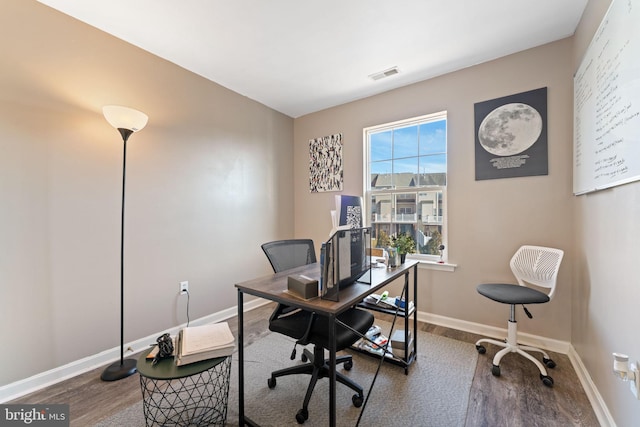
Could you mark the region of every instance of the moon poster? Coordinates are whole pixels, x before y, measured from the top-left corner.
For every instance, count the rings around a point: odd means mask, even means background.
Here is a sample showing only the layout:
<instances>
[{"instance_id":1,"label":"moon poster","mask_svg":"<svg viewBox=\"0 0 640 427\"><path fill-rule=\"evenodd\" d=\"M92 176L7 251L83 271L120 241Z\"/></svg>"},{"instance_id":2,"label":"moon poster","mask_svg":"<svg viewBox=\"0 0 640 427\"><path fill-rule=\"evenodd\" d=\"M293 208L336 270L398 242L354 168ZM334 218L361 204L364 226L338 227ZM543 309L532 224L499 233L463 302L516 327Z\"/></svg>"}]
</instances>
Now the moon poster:
<instances>
[{"instance_id":1,"label":"moon poster","mask_svg":"<svg viewBox=\"0 0 640 427\"><path fill-rule=\"evenodd\" d=\"M475 166L476 180L481 180L542 175L548 175L547 109L547 87L473 104L474 105L475 121Z\"/></svg>"},{"instance_id":2,"label":"moon poster","mask_svg":"<svg viewBox=\"0 0 640 427\"><path fill-rule=\"evenodd\" d=\"M343 168L342 145L342 134L336 134L309 140L309 169L310 175L309 179L310 189L312 193L316 192L339 191L343 190Z\"/></svg>"}]
</instances>

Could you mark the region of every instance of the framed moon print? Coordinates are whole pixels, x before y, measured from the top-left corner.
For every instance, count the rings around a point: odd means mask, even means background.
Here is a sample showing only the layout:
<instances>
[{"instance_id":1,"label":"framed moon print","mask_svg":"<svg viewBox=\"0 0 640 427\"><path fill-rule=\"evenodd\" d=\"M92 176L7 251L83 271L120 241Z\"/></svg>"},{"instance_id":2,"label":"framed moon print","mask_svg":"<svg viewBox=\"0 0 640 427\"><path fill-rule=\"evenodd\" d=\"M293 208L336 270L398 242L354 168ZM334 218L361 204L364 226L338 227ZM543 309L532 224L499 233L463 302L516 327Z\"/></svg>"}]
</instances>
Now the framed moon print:
<instances>
[{"instance_id":1,"label":"framed moon print","mask_svg":"<svg viewBox=\"0 0 640 427\"><path fill-rule=\"evenodd\" d=\"M547 111L547 89L546 87L474 104L475 126L475 172L476 180L481 180L542 175L548 175Z\"/></svg>"}]
</instances>

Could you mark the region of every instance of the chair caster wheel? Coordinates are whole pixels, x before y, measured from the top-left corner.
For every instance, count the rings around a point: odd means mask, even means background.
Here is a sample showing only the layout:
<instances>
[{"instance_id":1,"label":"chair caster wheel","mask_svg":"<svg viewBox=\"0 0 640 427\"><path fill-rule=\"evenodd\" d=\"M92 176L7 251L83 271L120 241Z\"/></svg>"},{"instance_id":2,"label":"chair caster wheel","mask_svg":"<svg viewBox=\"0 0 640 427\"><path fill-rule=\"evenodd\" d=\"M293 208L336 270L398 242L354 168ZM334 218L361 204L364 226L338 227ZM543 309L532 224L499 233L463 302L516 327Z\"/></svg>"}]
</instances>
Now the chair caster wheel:
<instances>
[{"instance_id":1,"label":"chair caster wheel","mask_svg":"<svg viewBox=\"0 0 640 427\"><path fill-rule=\"evenodd\" d=\"M484 346L480 345L476 345L476 350L477 350L479 354L485 354L486 352L486 348Z\"/></svg>"},{"instance_id":2,"label":"chair caster wheel","mask_svg":"<svg viewBox=\"0 0 640 427\"><path fill-rule=\"evenodd\" d=\"M348 371L352 369L353 365L353 363L352 361L348 361L343 364L344 368L344 369Z\"/></svg>"},{"instance_id":3,"label":"chair caster wheel","mask_svg":"<svg viewBox=\"0 0 640 427\"><path fill-rule=\"evenodd\" d=\"M540 373L540 377L544 385L548 387L553 387L554 382L551 376L545 376L541 374Z\"/></svg>"},{"instance_id":4,"label":"chair caster wheel","mask_svg":"<svg viewBox=\"0 0 640 427\"><path fill-rule=\"evenodd\" d=\"M363 402L363 396L362 396L358 394L354 394L352 397L352 402L354 406L354 407L358 408L362 406Z\"/></svg>"},{"instance_id":5,"label":"chair caster wheel","mask_svg":"<svg viewBox=\"0 0 640 427\"><path fill-rule=\"evenodd\" d=\"M556 363L551 359L543 358L543 362L546 366L548 368L552 369L556 367Z\"/></svg>"},{"instance_id":6,"label":"chair caster wheel","mask_svg":"<svg viewBox=\"0 0 640 427\"><path fill-rule=\"evenodd\" d=\"M300 409L296 414L296 420L298 423L299 424L303 424L308 418L308 410L303 408L304 409Z\"/></svg>"},{"instance_id":7,"label":"chair caster wheel","mask_svg":"<svg viewBox=\"0 0 640 427\"><path fill-rule=\"evenodd\" d=\"M271 389L275 388L276 386L276 378L271 377L271 378L268 379L268 388Z\"/></svg>"},{"instance_id":8,"label":"chair caster wheel","mask_svg":"<svg viewBox=\"0 0 640 427\"><path fill-rule=\"evenodd\" d=\"M497 377L500 376L500 367L497 365L492 365L492 374Z\"/></svg>"}]
</instances>

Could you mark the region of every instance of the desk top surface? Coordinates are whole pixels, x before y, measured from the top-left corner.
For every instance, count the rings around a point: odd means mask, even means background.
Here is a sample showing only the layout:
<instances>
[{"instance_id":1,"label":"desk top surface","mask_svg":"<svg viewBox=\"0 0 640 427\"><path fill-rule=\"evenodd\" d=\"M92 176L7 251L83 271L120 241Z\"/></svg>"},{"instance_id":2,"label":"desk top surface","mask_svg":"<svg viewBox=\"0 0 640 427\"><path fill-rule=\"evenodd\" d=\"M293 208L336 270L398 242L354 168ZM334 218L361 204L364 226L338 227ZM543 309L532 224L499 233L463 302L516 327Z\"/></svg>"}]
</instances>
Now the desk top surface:
<instances>
[{"instance_id":1,"label":"desk top surface","mask_svg":"<svg viewBox=\"0 0 640 427\"><path fill-rule=\"evenodd\" d=\"M371 284L356 282L339 291L339 301L324 300L319 297L306 300L295 296L287 292L287 276L294 274L302 274L316 280L320 280L320 263L314 263L247 281L234 285L242 292L295 307L326 314L338 314L359 302L372 293L400 277L409 273L419 262L415 260L408 260L403 264L393 269L377 268L371 268Z\"/></svg>"}]
</instances>

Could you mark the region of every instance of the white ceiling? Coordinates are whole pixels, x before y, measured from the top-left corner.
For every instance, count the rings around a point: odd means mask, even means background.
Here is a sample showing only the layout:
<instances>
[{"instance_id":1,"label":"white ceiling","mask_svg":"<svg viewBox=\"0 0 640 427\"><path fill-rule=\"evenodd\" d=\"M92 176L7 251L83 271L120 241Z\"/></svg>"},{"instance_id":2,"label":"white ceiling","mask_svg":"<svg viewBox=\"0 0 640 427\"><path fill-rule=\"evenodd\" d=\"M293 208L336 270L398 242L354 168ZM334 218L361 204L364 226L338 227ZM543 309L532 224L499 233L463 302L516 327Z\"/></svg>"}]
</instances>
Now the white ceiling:
<instances>
[{"instance_id":1,"label":"white ceiling","mask_svg":"<svg viewBox=\"0 0 640 427\"><path fill-rule=\"evenodd\" d=\"M588 0L315 0L39 0L39 1L204 77L294 118L330 107L376 94L567 37L573 34ZM398 66L399 74L376 81L367 76Z\"/></svg>"}]
</instances>

